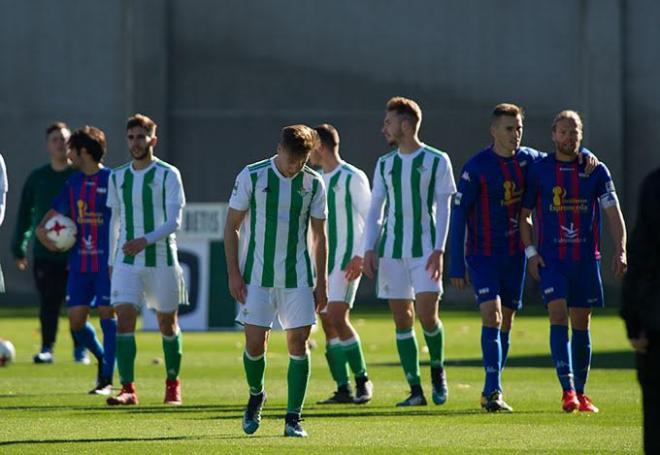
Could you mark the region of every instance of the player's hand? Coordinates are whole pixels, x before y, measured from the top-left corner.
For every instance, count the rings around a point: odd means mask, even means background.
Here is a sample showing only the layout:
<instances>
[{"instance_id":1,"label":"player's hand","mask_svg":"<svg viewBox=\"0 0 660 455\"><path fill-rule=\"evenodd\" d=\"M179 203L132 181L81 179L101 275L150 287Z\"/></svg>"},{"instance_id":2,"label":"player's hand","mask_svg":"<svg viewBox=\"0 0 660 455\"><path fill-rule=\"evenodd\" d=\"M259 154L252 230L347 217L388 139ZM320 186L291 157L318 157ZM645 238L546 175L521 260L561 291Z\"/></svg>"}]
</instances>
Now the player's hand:
<instances>
[{"instance_id":1,"label":"player's hand","mask_svg":"<svg viewBox=\"0 0 660 455\"><path fill-rule=\"evenodd\" d=\"M148 244L147 240L143 237L134 239L127 242L123 245L122 250L124 254L130 256L134 256L138 254L145 249Z\"/></svg>"},{"instance_id":2,"label":"player's hand","mask_svg":"<svg viewBox=\"0 0 660 455\"><path fill-rule=\"evenodd\" d=\"M625 274L627 270L627 259L626 252L622 250L618 250L615 254L613 258L611 267L615 277L618 279L622 279Z\"/></svg>"},{"instance_id":3,"label":"player's hand","mask_svg":"<svg viewBox=\"0 0 660 455\"><path fill-rule=\"evenodd\" d=\"M588 176L593 172L600 163L596 156L592 154L588 154L590 155L586 155L586 160L585 172ZM581 152L578 157L579 164L582 164L584 160L584 156Z\"/></svg>"},{"instance_id":4,"label":"player's hand","mask_svg":"<svg viewBox=\"0 0 660 455\"><path fill-rule=\"evenodd\" d=\"M47 230L43 227L38 227L35 232L37 238L42 244L45 248L52 252L62 252L47 235Z\"/></svg>"},{"instance_id":5,"label":"player's hand","mask_svg":"<svg viewBox=\"0 0 660 455\"><path fill-rule=\"evenodd\" d=\"M433 250L427 261L426 268L430 278L435 281L439 281L442 277L443 269L443 251L439 250Z\"/></svg>"},{"instance_id":6,"label":"player's hand","mask_svg":"<svg viewBox=\"0 0 660 455\"><path fill-rule=\"evenodd\" d=\"M245 303L247 295L247 288L244 281L242 276L239 274L229 274L229 290L232 297L241 304Z\"/></svg>"},{"instance_id":7,"label":"player's hand","mask_svg":"<svg viewBox=\"0 0 660 455\"><path fill-rule=\"evenodd\" d=\"M463 278L461 278L455 277L451 278L451 284L458 289L461 290L465 289L469 284L469 280L467 276Z\"/></svg>"},{"instance_id":8,"label":"player's hand","mask_svg":"<svg viewBox=\"0 0 660 455\"><path fill-rule=\"evenodd\" d=\"M328 298L327 291L327 287L326 283L317 283L317 284L313 291L315 307L315 312L320 313L327 305Z\"/></svg>"},{"instance_id":9,"label":"player's hand","mask_svg":"<svg viewBox=\"0 0 660 455\"><path fill-rule=\"evenodd\" d=\"M21 271L26 271L28 267L28 261L27 257L23 257L25 258L16 258L15 261L16 267Z\"/></svg>"},{"instance_id":10,"label":"player's hand","mask_svg":"<svg viewBox=\"0 0 660 455\"><path fill-rule=\"evenodd\" d=\"M363 267L363 258L356 255L350 260L345 269L345 277L348 281L352 281L358 278L362 275Z\"/></svg>"},{"instance_id":11,"label":"player's hand","mask_svg":"<svg viewBox=\"0 0 660 455\"><path fill-rule=\"evenodd\" d=\"M378 265L378 259L375 250L369 250L365 252L363 267L364 274L370 279L374 279Z\"/></svg>"},{"instance_id":12,"label":"player's hand","mask_svg":"<svg viewBox=\"0 0 660 455\"><path fill-rule=\"evenodd\" d=\"M629 341L634 350L639 353L644 354L647 352L648 343L648 339L643 332L638 338L633 338L629 339Z\"/></svg>"},{"instance_id":13,"label":"player's hand","mask_svg":"<svg viewBox=\"0 0 660 455\"><path fill-rule=\"evenodd\" d=\"M536 281L540 281L540 272L539 267L546 267L543 258L538 254L537 254L528 259L527 264L528 270L530 274Z\"/></svg>"}]
</instances>

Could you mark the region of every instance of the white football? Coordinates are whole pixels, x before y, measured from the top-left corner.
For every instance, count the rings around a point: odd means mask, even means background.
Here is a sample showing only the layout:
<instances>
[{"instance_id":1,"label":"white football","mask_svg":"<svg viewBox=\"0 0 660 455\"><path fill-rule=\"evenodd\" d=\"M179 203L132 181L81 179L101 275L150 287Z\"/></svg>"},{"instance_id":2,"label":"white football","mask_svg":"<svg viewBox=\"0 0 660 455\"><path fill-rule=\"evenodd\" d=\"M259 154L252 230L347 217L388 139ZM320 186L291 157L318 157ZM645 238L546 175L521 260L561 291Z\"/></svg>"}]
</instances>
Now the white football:
<instances>
[{"instance_id":1,"label":"white football","mask_svg":"<svg viewBox=\"0 0 660 455\"><path fill-rule=\"evenodd\" d=\"M0 367L6 366L14 360L16 354L14 346L9 340L0 339Z\"/></svg>"},{"instance_id":2,"label":"white football","mask_svg":"<svg viewBox=\"0 0 660 455\"><path fill-rule=\"evenodd\" d=\"M49 219L45 226L48 238L54 243L56 247L62 251L67 251L75 244L77 231L74 221L64 215L59 214Z\"/></svg>"}]
</instances>

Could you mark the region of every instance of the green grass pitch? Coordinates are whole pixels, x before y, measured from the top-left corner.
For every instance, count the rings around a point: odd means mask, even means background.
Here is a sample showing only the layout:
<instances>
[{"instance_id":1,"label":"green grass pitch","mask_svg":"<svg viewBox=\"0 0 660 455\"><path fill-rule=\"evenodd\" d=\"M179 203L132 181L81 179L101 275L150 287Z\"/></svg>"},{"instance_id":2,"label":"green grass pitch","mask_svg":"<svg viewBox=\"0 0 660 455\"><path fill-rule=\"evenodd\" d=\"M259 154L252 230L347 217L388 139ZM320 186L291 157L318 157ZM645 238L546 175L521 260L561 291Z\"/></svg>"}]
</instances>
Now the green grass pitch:
<instances>
[{"instance_id":1,"label":"green grass pitch","mask_svg":"<svg viewBox=\"0 0 660 455\"><path fill-rule=\"evenodd\" d=\"M311 436L301 441L282 437L286 389L287 357L282 333L273 333L267 363L266 388L269 396L260 430L250 438L241 432L241 416L247 393L242 366L242 333L185 333L182 377L184 406L177 408L163 406L164 376L160 336L153 333L139 333L136 377L140 406L116 409L105 406L103 397L86 395L92 385L95 367L73 364L71 357L71 341L65 330L67 322L62 318L55 365L33 365L30 360L38 345L37 320L5 309L0 311L0 336L12 340L18 351L16 363L0 370L0 453L285 453L482 453L494 451L512 453L641 453L641 424L640 395L622 323L612 311L595 315L591 329L594 348L593 365L587 391L601 411L598 415L564 414L559 406L561 393L548 352L548 323L544 316L521 315L514 326L509 362L503 374L505 397L514 408L514 414L490 415L480 410L478 402L484 374L480 362L480 324L477 313L442 312L446 333L447 368L450 391L449 400L445 406L430 406L401 410L392 405L406 396L408 390L396 354L393 325L387 312L354 313L353 320L363 340L369 373L375 385L375 400L364 406L345 405L319 406L314 402L329 395L333 388L323 354L323 337L320 330L312 335L319 347L312 351L312 375L302 424ZM422 366L423 384L430 399L429 369L427 364ZM421 361L427 361L422 333L417 326Z\"/></svg>"}]
</instances>

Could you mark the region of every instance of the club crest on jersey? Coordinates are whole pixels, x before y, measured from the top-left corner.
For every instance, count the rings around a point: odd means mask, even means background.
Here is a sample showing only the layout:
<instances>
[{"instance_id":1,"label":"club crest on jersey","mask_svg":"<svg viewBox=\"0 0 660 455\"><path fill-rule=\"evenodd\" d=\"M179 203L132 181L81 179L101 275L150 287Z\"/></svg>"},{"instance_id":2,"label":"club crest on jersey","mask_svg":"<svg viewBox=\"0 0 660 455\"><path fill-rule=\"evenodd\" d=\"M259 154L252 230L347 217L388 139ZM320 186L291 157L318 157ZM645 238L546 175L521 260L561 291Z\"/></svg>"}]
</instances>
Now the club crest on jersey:
<instances>
[{"instance_id":1,"label":"club crest on jersey","mask_svg":"<svg viewBox=\"0 0 660 455\"><path fill-rule=\"evenodd\" d=\"M302 186L298 189L298 193L301 197L305 198L304 197L311 193L311 189L307 188L306 188L303 186Z\"/></svg>"},{"instance_id":2,"label":"club crest on jersey","mask_svg":"<svg viewBox=\"0 0 660 455\"><path fill-rule=\"evenodd\" d=\"M102 225L103 223L103 216L101 212L96 212L88 211L87 203L83 200L79 199L76 203L78 211L78 216L76 220L77 224Z\"/></svg>"},{"instance_id":3,"label":"club crest on jersey","mask_svg":"<svg viewBox=\"0 0 660 455\"><path fill-rule=\"evenodd\" d=\"M555 186L552 190L553 197L552 199L552 203L549 207L551 212L586 212L589 208L586 199L574 198L566 198L567 193L566 189L560 186Z\"/></svg>"},{"instance_id":4,"label":"club crest on jersey","mask_svg":"<svg viewBox=\"0 0 660 455\"><path fill-rule=\"evenodd\" d=\"M566 194L566 190L560 186L555 186L552 191L553 195L553 206L558 207L562 205L562 200Z\"/></svg>"},{"instance_id":5,"label":"club crest on jersey","mask_svg":"<svg viewBox=\"0 0 660 455\"><path fill-rule=\"evenodd\" d=\"M427 169L422 163L416 168L417 172L421 174L422 173L426 171Z\"/></svg>"},{"instance_id":6,"label":"club crest on jersey","mask_svg":"<svg viewBox=\"0 0 660 455\"><path fill-rule=\"evenodd\" d=\"M518 189L515 182L510 180L505 180L503 183L503 199L500 204L503 206L507 206L521 201L523 191L522 189Z\"/></svg>"}]
</instances>

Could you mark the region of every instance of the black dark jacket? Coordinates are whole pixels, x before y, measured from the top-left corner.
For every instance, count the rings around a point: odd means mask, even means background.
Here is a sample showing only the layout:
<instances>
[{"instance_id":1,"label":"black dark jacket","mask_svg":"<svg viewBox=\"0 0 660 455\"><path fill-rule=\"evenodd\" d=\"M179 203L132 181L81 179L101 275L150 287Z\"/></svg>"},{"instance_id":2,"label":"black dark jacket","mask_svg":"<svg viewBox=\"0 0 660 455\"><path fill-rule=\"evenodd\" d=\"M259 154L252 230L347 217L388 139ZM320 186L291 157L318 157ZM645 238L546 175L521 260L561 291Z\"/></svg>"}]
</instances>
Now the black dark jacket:
<instances>
[{"instance_id":1,"label":"black dark jacket","mask_svg":"<svg viewBox=\"0 0 660 455\"><path fill-rule=\"evenodd\" d=\"M628 240L628 270L623 283L621 309L621 316L625 321L629 338L637 338L642 331L649 332L660 332L660 169L657 169L645 178L640 191L637 222Z\"/></svg>"}]
</instances>

